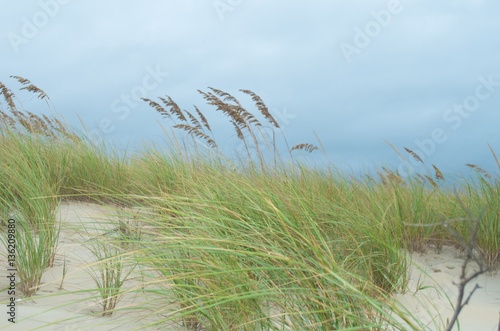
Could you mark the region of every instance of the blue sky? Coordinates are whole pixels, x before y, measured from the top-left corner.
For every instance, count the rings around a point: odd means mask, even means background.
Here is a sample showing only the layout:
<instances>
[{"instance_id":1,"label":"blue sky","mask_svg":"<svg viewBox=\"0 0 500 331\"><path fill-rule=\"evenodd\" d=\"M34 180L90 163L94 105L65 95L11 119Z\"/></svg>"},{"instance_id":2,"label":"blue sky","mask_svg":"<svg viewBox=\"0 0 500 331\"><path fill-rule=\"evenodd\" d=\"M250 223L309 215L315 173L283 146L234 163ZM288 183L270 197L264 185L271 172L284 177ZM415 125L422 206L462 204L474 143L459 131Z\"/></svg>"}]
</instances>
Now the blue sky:
<instances>
[{"instance_id":1,"label":"blue sky","mask_svg":"<svg viewBox=\"0 0 500 331\"><path fill-rule=\"evenodd\" d=\"M133 149L143 141L161 142L164 138L159 122L169 124L145 104L137 101L139 95L151 98L169 95L184 109L191 110L196 104L217 128L215 137L222 141L237 144L232 127L203 101L197 90L210 86L230 92L250 106L248 99L239 89L249 89L260 95L280 123L290 145L305 142L317 143L316 135L320 138L330 162L339 167L356 171L385 164L404 173L409 169L424 170L404 153L404 163L384 141L388 141L402 151L406 147L420 154L428 165L433 164L450 173L467 172L465 163L475 163L491 171L495 171L495 162L489 151L488 142L500 155L500 45L498 41L500 2L483 0L423 1L414 0L356 1L235 0L129 1L40 0L9 2L0 14L0 80L15 90L17 85L9 76L19 75L30 79L50 96L55 108L74 127L81 129L77 114L83 119L88 130ZM29 103L31 112L48 112L42 103ZM319 152L314 158L324 159Z\"/></svg>"}]
</instances>

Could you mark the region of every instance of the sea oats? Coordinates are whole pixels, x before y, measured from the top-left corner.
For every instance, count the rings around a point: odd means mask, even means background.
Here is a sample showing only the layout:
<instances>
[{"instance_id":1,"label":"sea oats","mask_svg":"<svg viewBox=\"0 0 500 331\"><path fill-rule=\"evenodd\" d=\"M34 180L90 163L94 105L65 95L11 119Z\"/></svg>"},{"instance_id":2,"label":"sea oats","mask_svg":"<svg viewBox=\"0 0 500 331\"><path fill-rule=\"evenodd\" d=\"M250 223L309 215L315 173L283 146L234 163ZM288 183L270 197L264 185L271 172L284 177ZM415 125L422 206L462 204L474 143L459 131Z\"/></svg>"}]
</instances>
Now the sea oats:
<instances>
[{"instance_id":1,"label":"sea oats","mask_svg":"<svg viewBox=\"0 0 500 331\"><path fill-rule=\"evenodd\" d=\"M10 76L10 77L15 79L20 83L23 85L28 85L23 87L19 90L25 90L31 93L34 93L38 95L37 97L41 99L48 99L48 97L46 93L35 85L31 83L31 81L27 79L20 76Z\"/></svg>"},{"instance_id":2,"label":"sea oats","mask_svg":"<svg viewBox=\"0 0 500 331\"><path fill-rule=\"evenodd\" d=\"M42 114L43 117L46 123L52 132L58 131L55 128L54 124L53 124L51 119L47 116L44 114Z\"/></svg>"},{"instance_id":3,"label":"sea oats","mask_svg":"<svg viewBox=\"0 0 500 331\"><path fill-rule=\"evenodd\" d=\"M2 111L0 111L1 122L4 123L6 123L8 127L12 128L11 129L15 128L15 125L16 121L10 116Z\"/></svg>"},{"instance_id":4,"label":"sea oats","mask_svg":"<svg viewBox=\"0 0 500 331\"><path fill-rule=\"evenodd\" d=\"M250 113L249 111L242 107L236 106L235 107L235 111L238 115L241 119L242 118L245 123L245 128L246 126L249 130L251 125L258 126L262 126L257 118Z\"/></svg>"},{"instance_id":5,"label":"sea oats","mask_svg":"<svg viewBox=\"0 0 500 331\"><path fill-rule=\"evenodd\" d=\"M15 79L20 83L23 85L26 85L31 84L30 80L27 79L20 76L10 76L10 77Z\"/></svg>"},{"instance_id":6,"label":"sea oats","mask_svg":"<svg viewBox=\"0 0 500 331\"><path fill-rule=\"evenodd\" d=\"M27 111L26 110L26 115L27 113L29 119L30 125L35 133L44 135L48 135L47 130L48 132L48 128L44 121L37 115L31 112Z\"/></svg>"},{"instance_id":7,"label":"sea oats","mask_svg":"<svg viewBox=\"0 0 500 331\"><path fill-rule=\"evenodd\" d=\"M216 95L198 90L198 91L203 97L209 105L213 105L217 108L215 109L220 111L233 120L242 128L246 127L246 123L244 119L236 109L237 106L227 104L217 97Z\"/></svg>"},{"instance_id":8,"label":"sea oats","mask_svg":"<svg viewBox=\"0 0 500 331\"><path fill-rule=\"evenodd\" d=\"M233 96L230 94L226 92L210 87L207 87L211 90L217 95L225 101L230 101L234 103L236 105L241 106L240 102Z\"/></svg>"},{"instance_id":9,"label":"sea oats","mask_svg":"<svg viewBox=\"0 0 500 331\"><path fill-rule=\"evenodd\" d=\"M309 143L301 143L303 144L298 144L294 146L290 149L290 151L297 150L302 150L306 151L310 153L319 148L314 145Z\"/></svg>"},{"instance_id":10,"label":"sea oats","mask_svg":"<svg viewBox=\"0 0 500 331\"><path fill-rule=\"evenodd\" d=\"M54 118L53 116L52 121L54 124L54 126L55 130L63 134L67 134L67 133L66 129L64 125L61 121L56 118Z\"/></svg>"},{"instance_id":11,"label":"sea oats","mask_svg":"<svg viewBox=\"0 0 500 331\"><path fill-rule=\"evenodd\" d=\"M197 113L201 120L201 121L207 130L211 131L211 129L207 120L201 111L195 106L194 107Z\"/></svg>"},{"instance_id":12,"label":"sea oats","mask_svg":"<svg viewBox=\"0 0 500 331\"><path fill-rule=\"evenodd\" d=\"M481 175L487 178L491 178L491 177L488 172L483 169L480 167L474 164L466 164L466 166L472 169Z\"/></svg>"},{"instance_id":13,"label":"sea oats","mask_svg":"<svg viewBox=\"0 0 500 331\"><path fill-rule=\"evenodd\" d=\"M17 110L15 103L13 99L14 95L12 91L2 83L0 81L0 95L4 95L3 96L9 107L11 111L13 111Z\"/></svg>"},{"instance_id":14,"label":"sea oats","mask_svg":"<svg viewBox=\"0 0 500 331\"><path fill-rule=\"evenodd\" d=\"M42 90L33 84L30 84L30 85L23 87L19 90L25 90L31 93L37 94L37 97L43 100L44 99L48 98L48 95Z\"/></svg>"},{"instance_id":15,"label":"sea oats","mask_svg":"<svg viewBox=\"0 0 500 331\"><path fill-rule=\"evenodd\" d=\"M164 117L167 118L171 118L171 114L164 108L158 103L150 99L146 98L140 98L144 101L147 102L149 106L153 108Z\"/></svg>"},{"instance_id":16,"label":"sea oats","mask_svg":"<svg viewBox=\"0 0 500 331\"><path fill-rule=\"evenodd\" d=\"M436 183L430 176L426 175L425 176L430 184L435 188L439 187L438 186Z\"/></svg>"},{"instance_id":17,"label":"sea oats","mask_svg":"<svg viewBox=\"0 0 500 331\"><path fill-rule=\"evenodd\" d=\"M251 125L260 126L261 125L257 118L243 107L241 105L239 101L228 93L213 88L209 88L215 92L213 93L209 92L197 91L207 100L209 104L214 106L235 121L242 129L247 128ZM224 101L227 100L231 101L235 104L228 103ZM220 96L225 100L222 100L218 97Z\"/></svg>"},{"instance_id":18,"label":"sea oats","mask_svg":"<svg viewBox=\"0 0 500 331\"><path fill-rule=\"evenodd\" d=\"M197 129L202 130L203 130L203 128L201 124L196 117L193 116L189 111L185 110L183 111L187 114L190 121L192 125L194 125Z\"/></svg>"},{"instance_id":19,"label":"sea oats","mask_svg":"<svg viewBox=\"0 0 500 331\"><path fill-rule=\"evenodd\" d=\"M29 118L23 113L14 109L11 109L12 114L13 114L15 119L17 123L21 124L21 126L25 128L27 131L31 133L32 131Z\"/></svg>"},{"instance_id":20,"label":"sea oats","mask_svg":"<svg viewBox=\"0 0 500 331\"><path fill-rule=\"evenodd\" d=\"M187 122L187 120L179 106L173 101L171 97L167 96L166 99L160 97L159 99L163 102L166 107L170 109L170 113L175 116L180 120L184 122Z\"/></svg>"},{"instance_id":21,"label":"sea oats","mask_svg":"<svg viewBox=\"0 0 500 331\"><path fill-rule=\"evenodd\" d=\"M260 97L250 90L242 90L244 89L240 90L240 91L251 96L253 101L254 101L256 106L262 114L271 124L277 128L281 128L277 122L273 116L270 113L267 107L263 101Z\"/></svg>"},{"instance_id":22,"label":"sea oats","mask_svg":"<svg viewBox=\"0 0 500 331\"><path fill-rule=\"evenodd\" d=\"M174 126L174 128L181 129L187 132L189 134L203 139L212 147L216 149L217 145L213 139L209 136L204 133L197 128L196 127L185 124L178 124Z\"/></svg>"},{"instance_id":23,"label":"sea oats","mask_svg":"<svg viewBox=\"0 0 500 331\"><path fill-rule=\"evenodd\" d=\"M433 167L435 172L435 176L437 180L444 180L444 177L442 173L439 169L438 167L433 164L432 163L432 167Z\"/></svg>"},{"instance_id":24,"label":"sea oats","mask_svg":"<svg viewBox=\"0 0 500 331\"><path fill-rule=\"evenodd\" d=\"M237 134L237 137L242 140L244 140L244 136L240 128L237 124L236 122L232 121L231 122L233 125Z\"/></svg>"},{"instance_id":25,"label":"sea oats","mask_svg":"<svg viewBox=\"0 0 500 331\"><path fill-rule=\"evenodd\" d=\"M416 160L422 163L424 163L420 156L418 154L411 150L405 147L403 148Z\"/></svg>"},{"instance_id":26,"label":"sea oats","mask_svg":"<svg viewBox=\"0 0 500 331\"><path fill-rule=\"evenodd\" d=\"M223 91L212 87L208 87L209 91L196 90L201 95L207 104L214 107L216 111L220 112L229 119L235 130L237 137L245 143L246 150L249 155L249 145L246 143L251 141L251 148L255 148L262 169L265 170L264 156L260 145L264 143L268 150L274 151L274 164L276 165L278 154L275 139L274 131L271 139L262 128L262 123L254 114L243 107L239 100L232 95ZM177 124L173 128L181 130L194 137L201 138L207 142L211 147L217 147L217 145L212 137L205 133L213 131L203 113L194 105L196 113L183 110L173 101L171 97L167 96L164 98L158 98L162 101L163 105L143 97L143 101L148 102L149 106L153 108L158 112L165 115L168 111L169 117L176 117L185 123ZM256 106L264 118L275 127L279 128L278 124L260 97L250 90L239 90L244 93L251 96ZM303 150L310 153L318 149L315 145L309 144L298 144L290 149L290 152L296 150ZM257 140L257 134L262 135L263 141Z\"/></svg>"}]
</instances>

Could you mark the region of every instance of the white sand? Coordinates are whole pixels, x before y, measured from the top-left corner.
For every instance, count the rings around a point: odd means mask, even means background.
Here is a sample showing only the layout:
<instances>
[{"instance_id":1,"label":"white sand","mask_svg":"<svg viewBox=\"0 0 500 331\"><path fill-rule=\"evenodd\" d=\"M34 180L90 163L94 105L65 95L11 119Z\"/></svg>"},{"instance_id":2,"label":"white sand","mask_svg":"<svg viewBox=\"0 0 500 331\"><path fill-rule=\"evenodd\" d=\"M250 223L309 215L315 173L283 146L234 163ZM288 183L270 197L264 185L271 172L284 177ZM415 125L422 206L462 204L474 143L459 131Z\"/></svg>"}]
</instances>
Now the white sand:
<instances>
[{"instance_id":1,"label":"white sand","mask_svg":"<svg viewBox=\"0 0 500 331\"><path fill-rule=\"evenodd\" d=\"M159 317L146 310L118 311L111 317L98 317L100 309L97 299L92 297L96 292L79 293L75 291L96 288L94 281L84 269L95 259L83 244L88 237L82 230L82 224L95 224L96 220L111 230L116 228L116 218L114 225L109 223L111 210L102 206L82 203L62 203L59 209L59 215L62 225L58 250L54 267L47 269L43 277L41 287L36 295L29 299L18 299L16 309L16 325L7 321L7 307L8 297L6 289L8 282L6 277L0 277L0 310L0 329L19 330L96 330L165 330L165 327L147 327ZM462 262L454 250L445 248L441 254L430 252L423 255L414 254L409 289L405 294L397 295L396 299L423 322L429 324L429 330L442 330L447 318L451 317L456 299L457 289L452 282L458 279ZM495 275L482 275L476 282L482 287L476 291L469 304L460 316L461 330L470 331L497 331L500 309L500 271ZM150 299L136 293L126 294L117 307L140 306ZM125 286L129 288L141 286L141 276L134 270ZM5 247L1 246L0 264L7 268L6 264ZM68 272L63 283L63 290L59 289L65 262ZM167 330L182 330L182 326L172 326ZM415 290L429 285L431 288Z\"/></svg>"},{"instance_id":2,"label":"white sand","mask_svg":"<svg viewBox=\"0 0 500 331\"><path fill-rule=\"evenodd\" d=\"M116 228L117 221L108 215L117 213L106 207L83 203L62 203L58 212L62 227L54 266L46 270L43 276L41 286L36 295L31 298L23 299L19 295L16 310L16 324L8 323L7 309L8 295L6 290L0 291L0 302L1 308L0 329L19 330L90 330L94 331L115 330L161 330L158 328L146 326L155 321L155 316L145 310L115 312L112 317L102 317L98 314L102 311L97 298L97 292L78 293L77 291L97 288L90 274L86 271L95 258L83 243L89 238L87 231L96 233L91 229L97 220L102 228L111 230ZM142 295L134 293L124 295L117 307L138 306L148 300ZM134 271L128 278L123 288L140 287L141 283L139 273ZM67 271L63 284L63 288L59 290L65 262ZM0 264L6 266L4 249L2 244L2 255L0 255ZM7 285L7 279L3 277L0 280L0 288L4 289ZM180 330L172 326L172 330ZM90 229L83 231L84 227Z\"/></svg>"},{"instance_id":3,"label":"white sand","mask_svg":"<svg viewBox=\"0 0 500 331\"><path fill-rule=\"evenodd\" d=\"M416 253L412 255L413 262L411 267L408 291L403 295L398 295L397 300L428 326L428 330L444 330L447 320L452 317L458 294L458 287L453 284L458 282L462 270L463 260L458 251L449 247L444 247L441 253L437 253L430 250L423 254ZM460 330L467 331L497 331L500 317L500 270L496 272L482 275L467 285L465 295L466 297L477 283L481 287L474 292L469 303L463 309L459 317ZM470 264L466 270L468 275L478 269L478 265ZM453 330L459 330L457 326Z\"/></svg>"}]
</instances>

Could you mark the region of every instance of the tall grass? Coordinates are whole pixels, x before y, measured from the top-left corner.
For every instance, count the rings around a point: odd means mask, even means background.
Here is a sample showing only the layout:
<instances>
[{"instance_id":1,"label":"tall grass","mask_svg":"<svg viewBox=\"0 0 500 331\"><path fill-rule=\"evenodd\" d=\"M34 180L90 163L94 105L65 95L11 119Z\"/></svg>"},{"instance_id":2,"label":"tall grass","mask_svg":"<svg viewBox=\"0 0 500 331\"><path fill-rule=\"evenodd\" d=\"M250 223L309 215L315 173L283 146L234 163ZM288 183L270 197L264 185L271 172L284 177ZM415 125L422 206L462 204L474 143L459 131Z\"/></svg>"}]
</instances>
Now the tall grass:
<instances>
[{"instance_id":1,"label":"tall grass","mask_svg":"<svg viewBox=\"0 0 500 331\"><path fill-rule=\"evenodd\" d=\"M475 181L470 181L465 184L465 191L464 195L468 198L469 203L468 207L474 215L482 215L482 220L477 236L477 247L481 252L481 254L485 260L487 266L494 266L500 259L500 180L493 180L488 173L477 166L473 165L468 165L478 172L478 179ZM471 229L462 223L461 232L464 237L469 237ZM493 153L496 160L496 155Z\"/></svg>"},{"instance_id":2,"label":"tall grass","mask_svg":"<svg viewBox=\"0 0 500 331\"><path fill-rule=\"evenodd\" d=\"M50 265L56 251L59 227L55 219L55 209L61 199L84 200L144 207L146 211L132 215L141 227L140 236L123 236L121 249L149 271L153 278L142 290L154 292L159 299L150 303L159 317L158 324L181 320L188 329L207 330L331 330L424 329L420 323L391 303L391 294L405 289L407 281L406 250L423 250L432 245L457 244L455 237L436 223L466 217L456 198L456 193L470 211L483 217L476 245L486 263L493 267L500 259L499 225L500 183L497 176L479 170L479 166L469 166L480 177L458 185L455 193L444 186L445 176L435 164L427 173L405 179L389 169L380 169L378 178L356 178L336 170L307 168L296 159L295 153L310 153L318 148L311 143L299 143L287 149L285 154L277 148L279 125L260 97L248 89L240 92L252 100L258 112L254 114L232 95L213 88L201 93L208 104L227 118L246 154L243 165L222 153L207 117L197 108L190 112L183 109L170 97L144 100L157 112L172 122L172 130L165 128L173 146L167 153L151 146L135 157L127 157L92 144L68 128L61 119L35 115L19 108L10 89L0 82L0 90L6 105L1 104L0 167L0 204L2 217L16 212L22 222L19 253L31 257L21 264L27 273L23 280L29 289L36 289L38 277L28 282L29 274L38 276ZM118 262L120 253L108 251L106 247L95 246L95 253L104 261L95 276L108 313L114 309L117 291L122 285L122 265ZM46 94L23 78L16 77L22 88L47 101ZM465 237L470 228L461 221L451 225ZM411 150L406 149L415 159L421 158Z\"/></svg>"},{"instance_id":3,"label":"tall grass","mask_svg":"<svg viewBox=\"0 0 500 331\"><path fill-rule=\"evenodd\" d=\"M19 111L13 99L14 96L6 86L0 83L0 90L9 108L11 115L1 110L0 158L2 163L0 170L0 202L3 210L11 214L19 226L17 241L22 253L17 256L17 265L21 282L21 290L28 296L35 294L44 269L53 265L58 240L59 226L55 217L55 211L59 202L61 174L52 162L60 161L47 159L51 141L57 141L67 133L60 122L56 119L38 116L32 113ZM40 93L36 88L33 92Z\"/></svg>"},{"instance_id":4,"label":"tall grass","mask_svg":"<svg viewBox=\"0 0 500 331\"><path fill-rule=\"evenodd\" d=\"M254 329L258 322L260 329L290 328L295 329L314 328L319 329L332 327L343 328L376 325L388 317L383 315L382 302L384 295L405 287L405 257L386 236L373 236L372 227L357 216L341 218L326 214L317 218L309 202L292 193L280 194L280 187L265 187L244 179L218 177L214 174L192 188L198 195L190 198L165 197L169 202L169 209L154 218L146 217L141 221L155 228L153 239L144 244L144 248L137 251L141 253L140 263L150 265L164 277L164 286L176 294L180 310L173 318L185 318L187 324L201 325L207 329ZM159 205L155 208L161 211L163 206ZM150 205L155 206L154 197Z\"/></svg>"}]
</instances>

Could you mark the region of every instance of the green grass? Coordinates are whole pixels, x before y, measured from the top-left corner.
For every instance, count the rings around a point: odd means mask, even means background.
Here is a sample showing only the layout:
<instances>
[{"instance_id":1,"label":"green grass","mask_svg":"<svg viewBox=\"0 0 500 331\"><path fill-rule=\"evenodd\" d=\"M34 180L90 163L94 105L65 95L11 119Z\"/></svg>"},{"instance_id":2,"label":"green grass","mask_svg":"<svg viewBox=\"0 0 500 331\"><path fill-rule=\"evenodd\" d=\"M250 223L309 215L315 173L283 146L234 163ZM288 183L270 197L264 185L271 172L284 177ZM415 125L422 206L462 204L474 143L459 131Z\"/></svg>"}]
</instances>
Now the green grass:
<instances>
[{"instance_id":1,"label":"green grass","mask_svg":"<svg viewBox=\"0 0 500 331\"><path fill-rule=\"evenodd\" d=\"M121 257L125 255L150 272L151 281L146 281L142 291L155 293L157 300L150 301L151 308L161 317L158 322L182 321L187 328L213 330L381 330L390 327L397 330L423 329L419 322L391 303L390 295L405 289L407 281L406 250L423 250L430 245L459 244L451 232L438 225L445 221L468 217L459 202L473 215L482 215L477 247L487 265L494 266L500 261L500 181L498 175L477 171L478 180L469 179L455 185L455 191L444 187L443 179L420 176L405 179L385 168L379 172L379 178L360 179L333 169L317 169L302 165L293 154L315 150L312 144L299 144L289 149L290 163L276 150L275 134L268 134L261 123L277 125L259 98L248 92L263 117L238 108L239 102L234 97L217 90L203 94L209 103L228 116L247 152L258 150L258 157L244 165L221 153L205 118L189 116L170 99L161 104L146 99L164 117L177 118L174 128L183 132L168 131L173 148L165 152L150 146L139 155L129 157L92 144L70 130L60 121L31 116L17 108L8 90L2 89L7 108L2 110L2 133L0 137L0 211L4 219L11 213L19 217L18 260L26 296L33 295L44 269L50 266L57 248L59 229L54 212L61 199L105 203L144 207L147 211L130 215L139 225L137 232L124 232L116 251L106 244L91 246L99 261L94 276L105 314L112 312L125 279ZM465 220L449 223L462 236L467 237L471 228ZM212 146L209 150L199 148L195 138ZM268 139L258 148L252 148L258 137ZM170 303L173 297L175 310Z\"/></svg>"},{"instance_id":2,"label":"green grass","mask_svg":"<svg viewBox=\"0 0 500 331\"><path fill-rule=\"evenodd\" d=\"M17 264L21 285L22 292L27 296L35 294L45 267L52 267L57 247L59 232L59 225L56 220L55 212L60 199L58 198L60 179L56 169L47 162L44 155L47 150L49 143L33 137L20 135L7 131L0 136L2 146L0 150L1 165L0 174L0 204L5 214L11 214L18 224L17 239L18 251Z\"/></svg>"},{"instance_id":3,"label":"green grass","mask_svg":"<svg viewBox=\"0 0 500 331\"><path fill-rule=\"evenodd\" d=\"M111 239L94 238L86 245L96 259L96 261L89 266L88 272L94 281L100 298L99 302L102 308L102 316L111 316L113 313L122 295L123 285L134 268L128 267L122 250L118 247L110 243Z\"/></svg>"}]
</instances>

